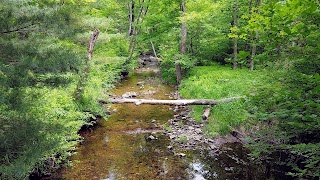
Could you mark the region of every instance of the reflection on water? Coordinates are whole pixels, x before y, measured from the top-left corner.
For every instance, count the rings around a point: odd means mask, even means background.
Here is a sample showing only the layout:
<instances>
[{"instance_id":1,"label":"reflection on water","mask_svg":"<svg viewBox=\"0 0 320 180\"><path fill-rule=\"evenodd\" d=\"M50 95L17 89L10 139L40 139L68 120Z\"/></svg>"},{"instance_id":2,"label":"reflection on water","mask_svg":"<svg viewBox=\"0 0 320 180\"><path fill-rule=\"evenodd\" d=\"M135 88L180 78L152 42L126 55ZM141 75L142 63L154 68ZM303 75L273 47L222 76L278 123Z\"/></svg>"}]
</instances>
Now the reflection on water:
<instances>
[{"instance_id":1,"label":"reflection on water","mask_svg":"<svg viewBox=\"0 0 320 180\"><path fill-rule=\"evenodd\" d=\"M93 132L89 131L82 134L85 140L78 148L77 153L71 159L74 163L74 167L63 170L61 176L65 179L105 179L109 180L128 179L192 179L196 180L209 179L250 179L251 177L246 159L246 151L241 147L237 145L225 145L221 150L221 155L214 157L210 157L206 151L192 151L184 152L187 157L182 157L178 155L169 148L170 144L170 140L159 131L164 123L174 115L169 106L165 106L145 105L137 106L129 104L119 104L117 105L112 105L111 109L114 113L109 117L108 121L100 120L99 125ZM175 88L162 83L155 73L136 73L117 86L113 93L118 96L128 92L136 92L140 98L169 99L169 95ZM238 152L234 151L231 147L235 147ZM154 92L149 94L143 92Z\"/></svg>"}]
</instances>

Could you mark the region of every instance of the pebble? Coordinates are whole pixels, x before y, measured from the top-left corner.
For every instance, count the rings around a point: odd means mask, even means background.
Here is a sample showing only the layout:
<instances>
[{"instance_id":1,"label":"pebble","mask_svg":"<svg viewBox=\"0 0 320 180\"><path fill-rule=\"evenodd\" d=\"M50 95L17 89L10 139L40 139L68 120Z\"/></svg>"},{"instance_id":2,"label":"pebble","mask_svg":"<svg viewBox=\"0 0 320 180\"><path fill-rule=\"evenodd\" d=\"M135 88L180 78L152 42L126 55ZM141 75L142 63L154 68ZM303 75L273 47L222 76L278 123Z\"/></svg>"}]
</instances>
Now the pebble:
<instances>
[{"instance_id":1,"label":"pebble","mask_svg":"<svg viewBox=\"0 0 320 180\"><path fill-rule=\"evenodd\" d=\"M204 135L202 128L204 127L204 123L206 123L207 122L200 123L196 122L194 118L187 116L192 112L186 106L182 106L178 107L176 106L174 110L176 113L173 119L168 120L168 124L170 124L172 130L171 131L168 135L172 143L173 143L182 149L192 150L201 149L217 150L217 146L214 145L215 142L210 139L207 139ZM178 141L176 141L177 137L178 137L182 136L188 137L187 141L182 143ZM185 108L186 109L181 109L181 108Z\"/></svg>"},{"instance_id":2,"label":"pebble","mask_svg":"<svg viewBox=\"0 0 320 180\"><path fill-rule=\"evenodd\" d=\"M186 157L186 154L184 153L178 153L177 155L181 157Z\"/></svg>"},{"instance_id":3,"label":"pebble","mask_svg":"<svg viewBox=\"0 0 320 180\"><path fill-rule=\"evenodd\" d=\"M155 140L157 140L157 138L152 135L148 136L146 140L150 141Z\"/></svg>"},{"instance_id":4,"label":"pebble","mask_svg":"<svg viewBox=\"0 0 320 180\"><path fill-rule=\"evenodd\" d=\"M201 134L202 134L202 130L200 128L196 128L195 131L196 133Z\"/></svg>"}]
</instances>

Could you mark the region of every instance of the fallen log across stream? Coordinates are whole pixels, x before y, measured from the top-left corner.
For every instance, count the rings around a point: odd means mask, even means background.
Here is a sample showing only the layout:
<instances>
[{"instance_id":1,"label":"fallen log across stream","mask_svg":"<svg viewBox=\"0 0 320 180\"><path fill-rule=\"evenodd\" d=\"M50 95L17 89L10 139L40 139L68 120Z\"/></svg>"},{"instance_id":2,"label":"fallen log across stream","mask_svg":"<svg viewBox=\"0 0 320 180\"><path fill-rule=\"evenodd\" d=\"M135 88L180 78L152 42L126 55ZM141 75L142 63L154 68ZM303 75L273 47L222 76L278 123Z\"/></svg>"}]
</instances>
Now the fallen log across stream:
<instances>
[{"instance_id":1,"label":"fallen log across stream","mask_svg":"<svg viewBox=\"0 0 320 180\"><path fill-rule=\"evenodd\" d=\"M156 105L212 105L210 106L216 105L220 103L225 103L233 101L244 97L230 97L232 98L227 98L218 100L206 99L189 99L169 100L165 100L145 99L141 99L121 98L112 98L108 100L99 99L99 103L104 104L110 104L108 103L118 104L133 103L137 105L145 104Z\"/></svg>"}]
</instances>

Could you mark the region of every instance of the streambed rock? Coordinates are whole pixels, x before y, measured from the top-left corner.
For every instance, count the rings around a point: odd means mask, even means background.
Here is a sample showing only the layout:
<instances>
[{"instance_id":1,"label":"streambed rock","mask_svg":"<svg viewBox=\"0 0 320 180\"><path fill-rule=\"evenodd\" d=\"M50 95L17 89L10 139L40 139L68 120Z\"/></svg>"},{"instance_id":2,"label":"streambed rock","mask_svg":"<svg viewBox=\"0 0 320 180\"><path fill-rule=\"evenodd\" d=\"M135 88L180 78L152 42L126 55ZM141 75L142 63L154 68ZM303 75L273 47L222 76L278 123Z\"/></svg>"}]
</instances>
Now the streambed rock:
<instances>
[{"instance_id":1,"label":"streambed rock","mask_svg":"<svg viewBox=\"0 0 320 180\"><path fill-rule=\"evenodd\" d=\"M206 125L207 121L197 122L191 116L192 110L187 106L176 106L174 109L175 114L173 119L168 120L167 124L171 127L166 129L164 133L169 137L172 146L177 147L181 150L208 150L213 154L211 155L217 154L221 145L228 142L239 142L237 139L230 136L214 138L211 138L205 135L202 128Z\"/></svg>"},{"instance_id":2,"label":"streambed rock","mask_svg":"<svg viewBox=\"0 0 320 180\"><path fill-rule=\"evenodd\" d=\"M135 92L127 92L123 94L122 97L123 98L131 98L136 97L139 95Z\"/></svg>"}]
</instances>

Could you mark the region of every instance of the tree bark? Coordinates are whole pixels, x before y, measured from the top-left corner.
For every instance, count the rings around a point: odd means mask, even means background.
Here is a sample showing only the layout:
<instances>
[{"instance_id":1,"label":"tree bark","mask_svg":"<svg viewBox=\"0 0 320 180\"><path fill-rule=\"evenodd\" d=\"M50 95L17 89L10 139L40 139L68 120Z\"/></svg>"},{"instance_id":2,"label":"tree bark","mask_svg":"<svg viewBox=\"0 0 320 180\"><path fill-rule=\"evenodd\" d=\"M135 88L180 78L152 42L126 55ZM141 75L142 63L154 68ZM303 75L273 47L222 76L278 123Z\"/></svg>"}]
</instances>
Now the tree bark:
<instances>
[{"instance_id":1,"label":"tree bark","mask_svg":"<svg viewBox=\"0 0 320 180\"><path fill-rule=\"evenodd\" d=\"M258 37L257 38L257 34L256 36L252 42L253 44L252 45L252 49L250 63L250 70L254 70L254 60L256 52L256 41Z\"/></svg>"},{"instance_id":2,"label":"tree bark","mask_svg":"<svg viewBox=\"0 0 320 180\"><path fill-rule=\"evenodd\" d=\"M182 55L186 54L186 49L187 33L187 26L186 22L182 22L181 27L181 47L180 52ZM182 78L181 71L181 64L178 62L176 62L175 65L176 71L176 75L177 85L180 85L181 83ZM183 0L181 4L181 9L184 14L186 12L186 4L185 0ZM185 15L183 14L182 14L183 17Z\"/></svg>"},{"instance_id":3,"label":"tree bark","mask_svg":"<svg viewBox=\"0 0 320 180\"><path fill-rule=\"evenodd\" d=\"M181 29L181 48L180 53L182 54L186 54L186 50L187 42L186 44L187 38L187 26L186 22L182 22ZM186 11L186 7L185 0L183 0L181 7L182 8L182 12L185 13ZM181 15L184 16L184 14Z\"/></svg>"},{"instance_id":4,"label":"tree bark","mask_svg":"<svg viewBox=\"0 0 320 180\"><path fill-rule=\"evenodd\" d=\"M144 17L147 13L148 9L148 6L146 6L145 8L144 3L146 1L142 0L140 8L139 13L135 21L135 26L134 24L132 31L132 35L130 39L129 49L128 50L129 56L128 60L129 62L132 58L133 54L136 44L136 37L139 33L139 29L137 29L137 26L140 22L140 18L142 23L144 19Z\"/></svg>"},{"instance_id":5,"label":"tree bark","mask_svg":"<svg viewBox=\"0 0 320 180\"><path fill-rule=\"evenodd\" d=\"M128 15L129 19L129 27L128 34L129 36L133 35L133 29L132 25L133 27L134 17L134 2L132 1L130 2L128 2L128 11L129 17Z\"/></svg>"},{"instance_id":6,"label":"tree bark","mask_svg":"<svg viewBox=\"0 0 320 180\"><path fill-rule=\"evenodd\" d=\"M97 101L102 104L107 104L109 103L118 104L133 103L137 105L145 104L156 105L216 105L220 103L225 103L240 99L242 97L230 97L232 98L227 98L218 100L206 99L195 99L175 100L164 100L144 99L137 99L125 98L113 99L105 100L101 99Z\"/></svg>"},{"instance_id":7,"label":"tree bark","mask_svg":"<svg viewBox=\"0 0 320 180\"><path fill-rule=\"evenodd\" d=\"M252 38L252 49L250 63L250 70L254 70L254 60L256 53L257 44L256 44L259 38L258 32L255 29L254 34L255 32L255 37ZM255 7L255 10L258 15L259 13L260 0L257 0Z\"/></svg>"},{"instance_id":8,"label":"tree bark","mask_svg":"<svg viewBox=\"0 0 320 180\"><path fill-rule=\"evenodd\" d=\"M158 58L157 55L153 42L150 40L150 41L154 55L157 59Z\"/></svg>"},{"instance_id":9,"label":"tree bark","mask_svg":"<svg viewBox=\"0 0 320 180\"><path fill-rule=\"evenodd\" d=\"M209 117L211 109L211 105L210 107L207 107L204 111L202 117L203 120L207 120Z\"/></svg>"},{"instance_id":10,"label":"tree bark","mask_svg":"<svg viewBox=\"0 0 320 180\"><path fill-rule=\"evenodd\" d=\"M233 50L234 58L233 65L233 69L237 69L238 67L238 37L235 37L234 39ZM237 0L234 0L233 9L233 23L234 27L238 27L238 7Z\"/></svg>"},{"instance_id":11,"label":"tree bark","mask_svg":"<svg viewBox=\"0 0 320 180\"><path fill-rule=\"evenodd\" d=\"M93 52L94 46L99 34L99 30L95 29L97 30L94 30L92 33L91 31L90 38L88 46L88 61L91 61Z\"/></svg>"},{"instance_id":12,"label":"tree bark","mask_svg":"<svg viewBox=\"0 0 320 180\"><path fill-rule=\"evenodd\" d=\"M88 60L85 65L83 73L82 73L79 81L77 85L76 92L75 90L74 96L76 100L79 100L83 92L83 88L87 80L88 75L90 68L90 62L92 59L94 46L99 34L99 30L97 29L90 33L90 37L88 45L88 55L87 53Z\"/></svg>"}]
</instances>

